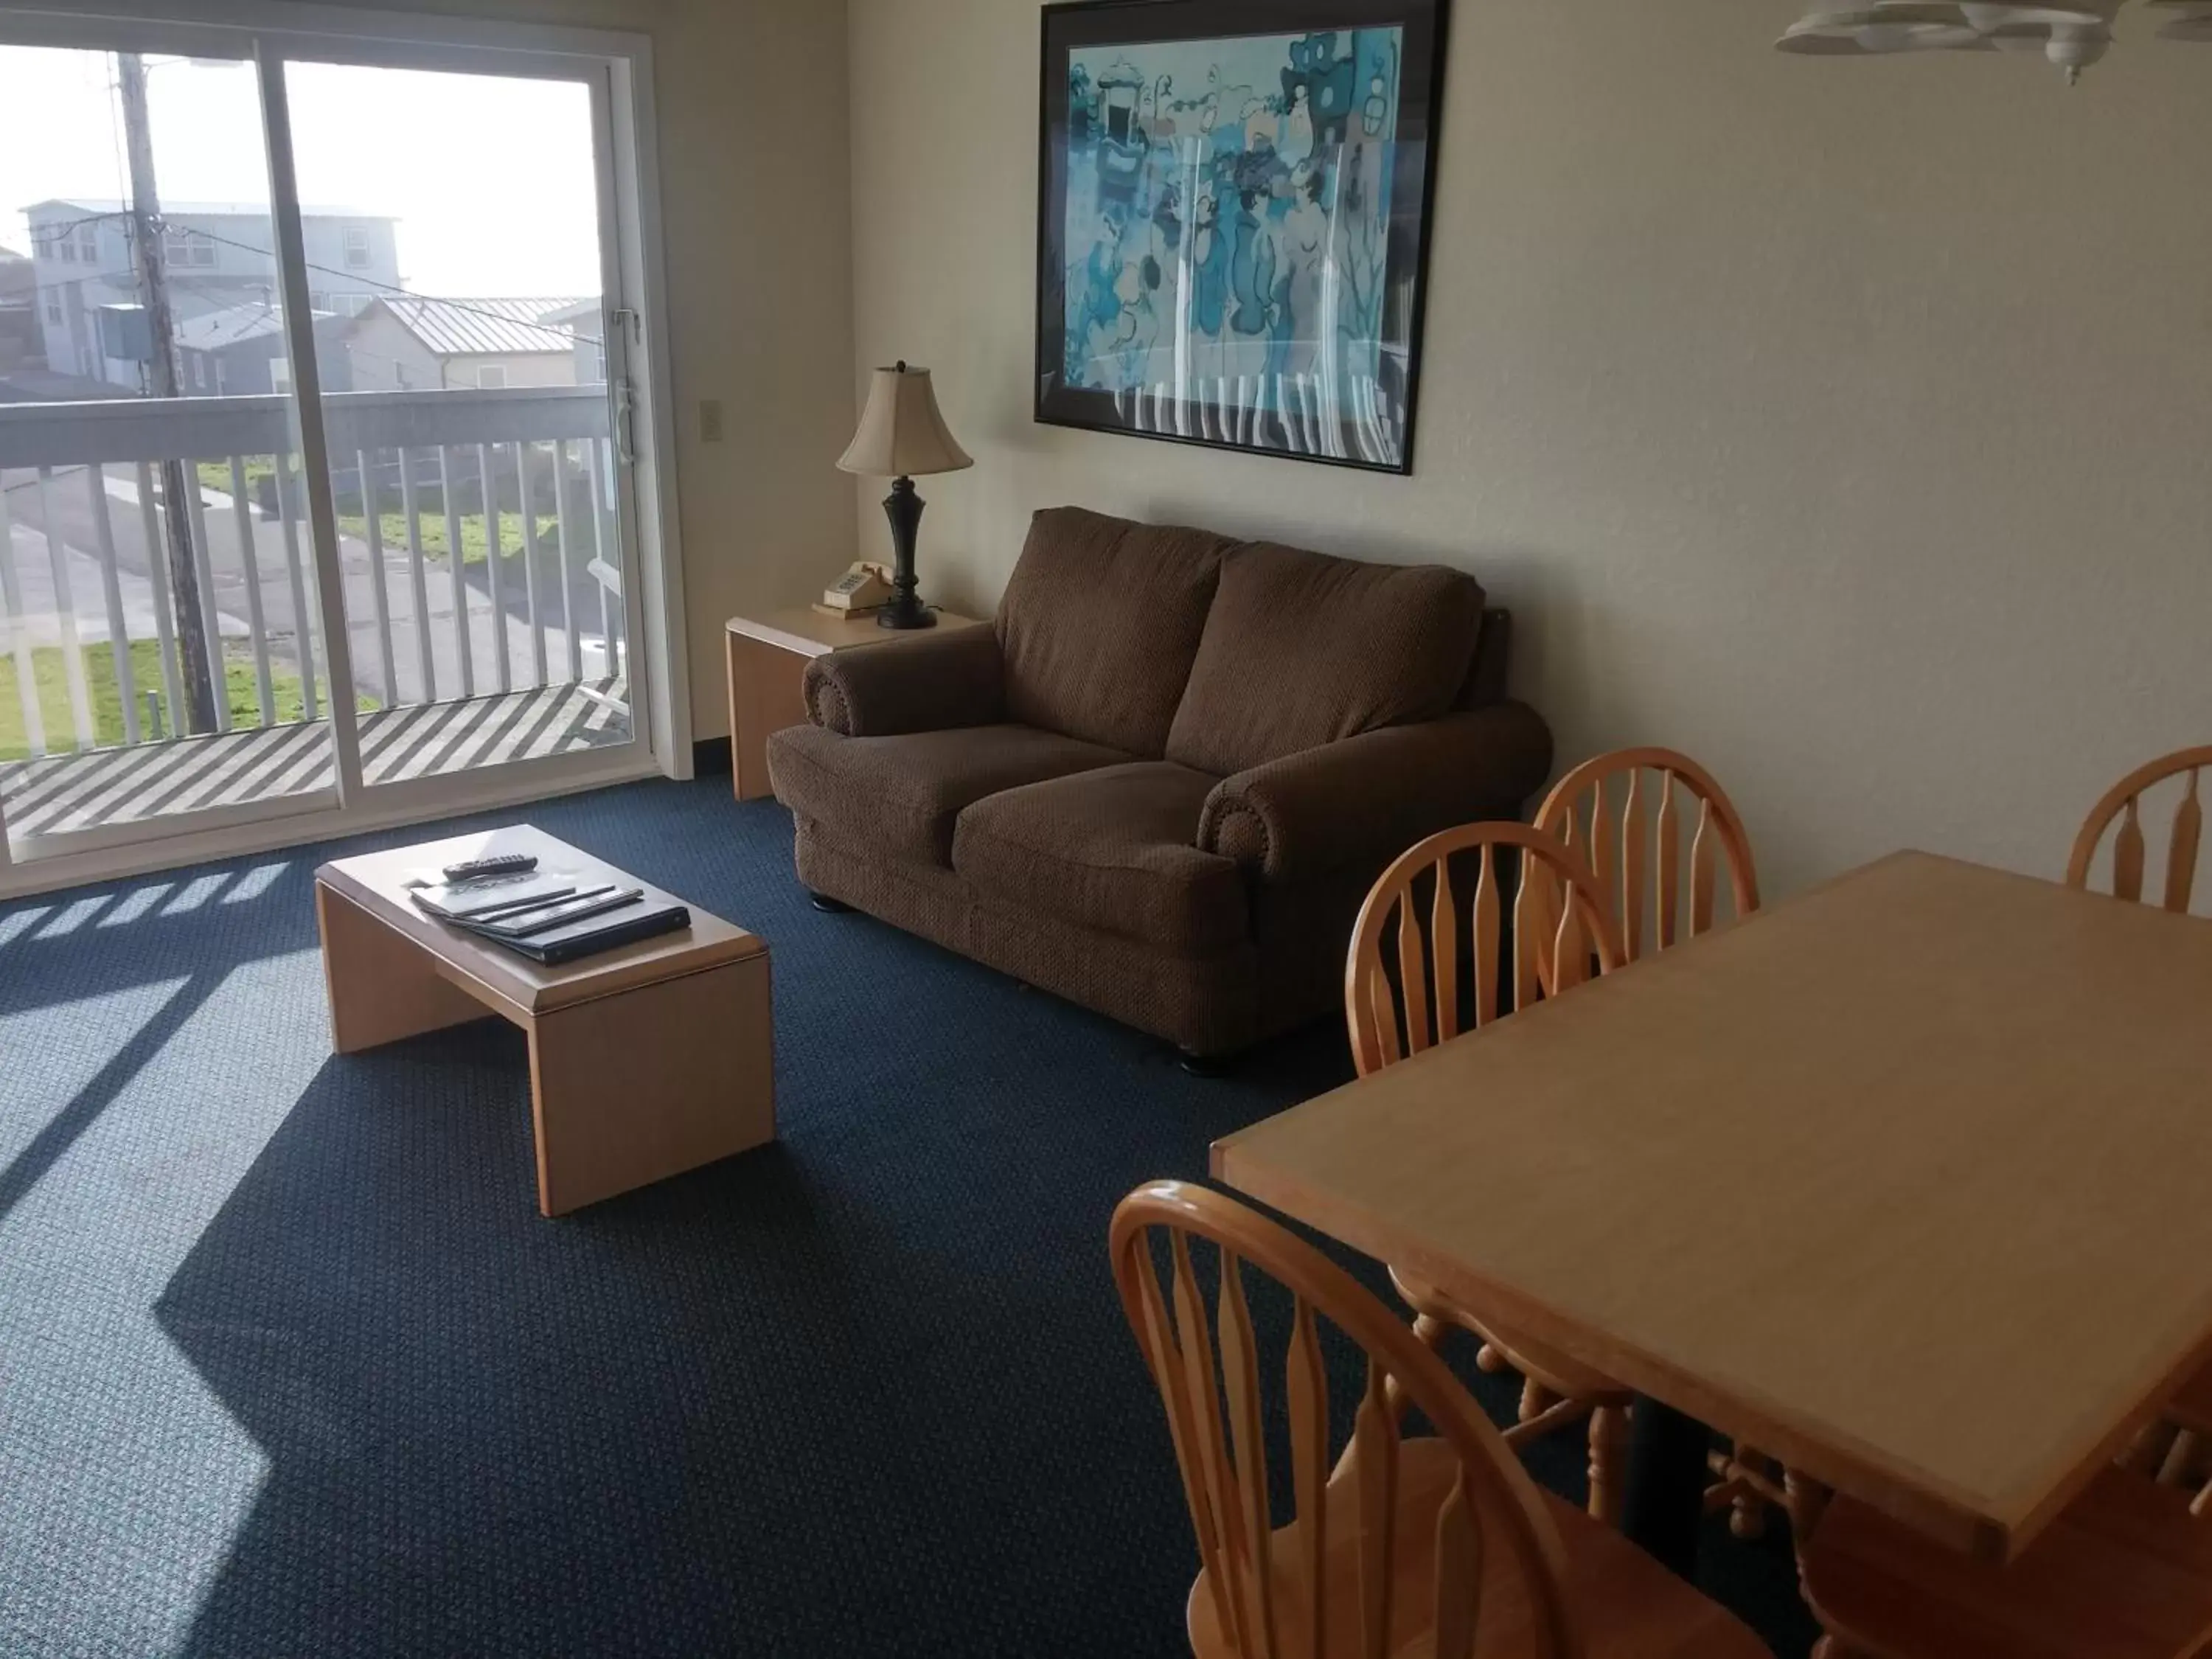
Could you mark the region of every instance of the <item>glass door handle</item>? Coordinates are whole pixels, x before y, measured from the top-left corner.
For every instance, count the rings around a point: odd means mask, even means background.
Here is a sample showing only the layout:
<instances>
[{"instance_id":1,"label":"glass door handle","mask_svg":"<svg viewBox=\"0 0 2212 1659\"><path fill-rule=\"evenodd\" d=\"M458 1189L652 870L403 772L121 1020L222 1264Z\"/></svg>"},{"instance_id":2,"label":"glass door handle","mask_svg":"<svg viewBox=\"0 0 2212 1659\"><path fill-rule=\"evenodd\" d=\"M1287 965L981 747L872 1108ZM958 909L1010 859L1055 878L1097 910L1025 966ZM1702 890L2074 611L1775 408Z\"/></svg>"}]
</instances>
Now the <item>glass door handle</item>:
<instances>
[{"instance_id":1,"label":"glass door handle","mask_svg":"<svg viewBox=\"0 0 2212 1659\"><path fill-rule=\"evenodd\" d=\"M635 438L635 393L632 382L625 376L614 382L615 404L615 440L617 459L623 466L635 466L637 458Z\"/></svg>"},{"instance_id":2,"label":"glass door handle","mask_svg":"<svg viewBox=\"0 0 2212 1659\"><path fill-rule=\"evenodd\" d=\"M634 467L637 459L635 424L636 398L635 385L628 371L628 357L633 343L642 341L642 318L635 307L614 307L607 314L612 343L618 348L619 356L610 355L609 366L614 404L614 443L619 464Z\"/></svg>"}]
</instances>

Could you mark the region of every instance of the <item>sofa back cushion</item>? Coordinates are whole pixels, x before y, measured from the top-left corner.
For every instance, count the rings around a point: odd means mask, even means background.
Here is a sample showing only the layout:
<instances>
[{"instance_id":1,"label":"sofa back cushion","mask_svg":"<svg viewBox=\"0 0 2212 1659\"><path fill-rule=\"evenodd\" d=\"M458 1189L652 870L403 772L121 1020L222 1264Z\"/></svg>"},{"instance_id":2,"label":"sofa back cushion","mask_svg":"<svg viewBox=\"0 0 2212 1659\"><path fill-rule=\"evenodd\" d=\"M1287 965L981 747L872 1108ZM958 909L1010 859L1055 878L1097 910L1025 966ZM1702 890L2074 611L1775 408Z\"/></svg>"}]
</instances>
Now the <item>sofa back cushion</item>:
<instances>
[{"instance_id":1,"label":"sofa back cushion","mask_svg":"<svg viewBox=\"0 0 2212 1659\"><path fill-rule=\"evenodd\" d=\"M997 614L996 627L1004 659L1007 718L1155 760L1162 756L1206 623L1222 554L1231 539L1196 529L1146 526L1072 507L1038 511Z\"/></svg>"},{"instance_id":2,"label":"sofa back cushion","mask_svg":"<svg viewBox=\"0 0 2212 1659\"><path fill-rule=\"evenodd\" d=\"M1471 576L1443 568L1373 565L1270 544L1247 544L1227 553L1189 680L1169 734L1165 758L1184 766L1224 775L1379 727L1436 718L1450 710L1467 682L1482 617L1483 592Z\"/></svg>"},{"instance_id":3,"label":"sofa back cushion","mask_svg":"<svg viewBox=\"0 0 2212 1659\"><path fill-rule=\"evenodd\" d=\"M1512 629L1512 614L1504 608L1486 605L1482 611L1473 662L1455 707L1462 710L1482 709L1507 698Z\"/></svg>"}]
</instances>

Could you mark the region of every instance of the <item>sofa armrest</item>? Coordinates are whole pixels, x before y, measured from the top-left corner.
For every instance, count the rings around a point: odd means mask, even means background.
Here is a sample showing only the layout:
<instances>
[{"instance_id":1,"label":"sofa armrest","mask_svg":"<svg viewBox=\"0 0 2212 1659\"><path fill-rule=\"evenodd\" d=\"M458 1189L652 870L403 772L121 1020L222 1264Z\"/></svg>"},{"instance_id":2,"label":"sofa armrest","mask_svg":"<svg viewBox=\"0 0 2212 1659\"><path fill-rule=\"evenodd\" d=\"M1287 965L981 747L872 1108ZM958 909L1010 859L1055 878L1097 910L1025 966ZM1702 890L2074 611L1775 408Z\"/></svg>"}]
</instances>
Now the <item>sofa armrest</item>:
<instances>
[{"instance_id":1,"label":"sofa armrest","mask_svg":"<svg viewBox=\"0 0 2212 1659\"><path fill-rule=\"evenodd\" d=\"M1453 825L1503 815L1514 816L1550 772L1552 737L1542 718L1523 705L1507 702L1426 722L1385 728L1280 758L1225 779L1209 794L1201 813L1198 844L1202 849L1233 859L1272 884L1297 884L1364 864L1378 868L1423 837Z\"/></svg>"},{"instance_id":2,"label":"sofa armrest","mask_svg":"<svg viewBox=\"0 0 2212 1659\"><path fill-rule=\"evenodd\" d=\"M804 697L809 718L816 725L843 736L885 736L995 723L1005 719L1002 656L994 628L980 624L887 637L884 641L825 654L810 661L803 678Z\"/></svg>"}]
</instances>

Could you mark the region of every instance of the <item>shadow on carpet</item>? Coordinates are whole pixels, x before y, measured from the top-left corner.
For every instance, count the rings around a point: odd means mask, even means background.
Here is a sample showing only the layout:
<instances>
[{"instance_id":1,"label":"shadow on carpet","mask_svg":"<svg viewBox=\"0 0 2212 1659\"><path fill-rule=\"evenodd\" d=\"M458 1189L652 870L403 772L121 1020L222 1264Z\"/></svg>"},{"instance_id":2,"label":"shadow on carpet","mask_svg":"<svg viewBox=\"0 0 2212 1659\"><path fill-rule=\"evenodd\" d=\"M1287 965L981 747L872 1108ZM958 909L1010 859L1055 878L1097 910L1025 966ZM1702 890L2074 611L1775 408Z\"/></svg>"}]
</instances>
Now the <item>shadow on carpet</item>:
<instances>
[{"instance_id":1,"label":"shadow on carpet","mask_svg":"<svg viewBox=\"0 0 2212 1659\"><path fill-rule=\"evenodd\" d=\"M523 1039L496 1023L459 1028L347 1059L330 1055L313 920L312 869L327 857L442 834L423 828L0 906L0 1650L11 1655L1182 1655L1182 1607L1197 1564L1160 1411L1117 1309L1103 1246L1112 1203L1146 1177L1202 1176L1208 1140L1348 1077L1341 1032L1324 1024L1268 1047L1229 1079L1188 1079L1158 1044L860 916L814 913L791 875L789 818L714 781L635 786L532 807L531 821L763 933L774 952L780 1143L551 1223L535 1214ZM1785 1541L1740 1545L1709 1529L1702 1580L1792 1659L1810 1644ZM1582 1456L1572 1436L1536 1449L1538 1478L1579 1497ZM1513 1392L1451 1355L1495 1415L1510 1415ZM1379 1268L1337 1251L1380 1291Z\"/></svg>"}]
</instances>

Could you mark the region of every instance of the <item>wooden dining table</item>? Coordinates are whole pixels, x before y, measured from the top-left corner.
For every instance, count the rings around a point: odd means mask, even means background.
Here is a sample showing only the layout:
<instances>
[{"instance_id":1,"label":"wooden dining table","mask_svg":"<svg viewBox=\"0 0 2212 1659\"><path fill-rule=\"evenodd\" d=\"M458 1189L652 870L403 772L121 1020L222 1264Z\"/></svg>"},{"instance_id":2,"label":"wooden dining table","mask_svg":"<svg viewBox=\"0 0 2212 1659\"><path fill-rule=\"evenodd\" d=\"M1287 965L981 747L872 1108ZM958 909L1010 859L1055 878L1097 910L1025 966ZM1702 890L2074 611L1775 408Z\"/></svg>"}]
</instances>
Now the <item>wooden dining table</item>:
<instances>
[{"instance_id":1,"label":"wooden dining table","mask_svg":"<svg viewBox=\"0 0 2212 1659\"><path fill-rule=\"evenodd\" d=\"M1921 853L1901 853L1225 1137L1211 1153L1218 1179L1584 1361L1640 1395L1629 1469L1631 1531L1678 1571L1693 1563L1709 1425L1959 1550L1997 1561L2014 1559L2212 1352L2212 922Z\"/></svg>"}]
</instances>

